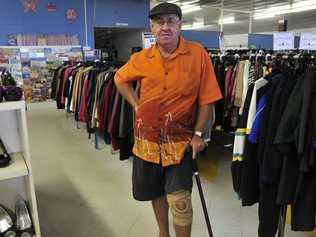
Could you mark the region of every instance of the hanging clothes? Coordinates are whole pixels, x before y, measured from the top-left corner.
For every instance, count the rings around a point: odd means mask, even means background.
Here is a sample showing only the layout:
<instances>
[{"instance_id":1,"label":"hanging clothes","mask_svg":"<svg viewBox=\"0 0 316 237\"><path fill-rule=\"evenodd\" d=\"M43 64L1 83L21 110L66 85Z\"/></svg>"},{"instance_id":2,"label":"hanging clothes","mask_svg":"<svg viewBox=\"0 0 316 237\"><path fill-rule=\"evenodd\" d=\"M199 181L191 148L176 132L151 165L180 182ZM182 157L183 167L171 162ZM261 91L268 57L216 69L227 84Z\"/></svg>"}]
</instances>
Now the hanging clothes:
<instances>
[{"instance_id":1,"label":"hanging clothes","mask_svg":"<svg viewBox=\"0 0 316 237\"><path fill-rule=\"evenodd\" d=\"M283 205L292 205L292 230L301 231L312 231L315 227L316 199L316 156L316 148L315 144L316 136L316 70L312 68L306 70L293 60L279 59L272 73L259 80L253 79L253 74L260 75L250 67L249 76L249 84L243 108L235 135L233 160L231 168L232 172L234 189L241 198L243 206L259 203L258 210L259 217L258 236L263 237L274 237L278 229L280 210ZM270 70L263 68L263 74ZM241 88L239 83L237 90Z\"/></svg>"},{"instance_id":2,"label":"hanging clothes","mask_svg":"<svg viewBox=\"0 0 316 237\"><path fill-rule=\"evenodd\" d=\"M120 160L128 159L132 154L132 150L134 141L133 130L133 110L129 104L125 101L117 90L114 84L114 79L115 71L112 67L95 65L78 64L73 66L69 65L64 65L55 70L53 83L54 87L54 96L58 109L66 109L67 112L73 114L75 121L85 123L88 134L94 133L103 138L104 142L112 147L113 151L120 151Z\"/></svg>"}]
</instances>

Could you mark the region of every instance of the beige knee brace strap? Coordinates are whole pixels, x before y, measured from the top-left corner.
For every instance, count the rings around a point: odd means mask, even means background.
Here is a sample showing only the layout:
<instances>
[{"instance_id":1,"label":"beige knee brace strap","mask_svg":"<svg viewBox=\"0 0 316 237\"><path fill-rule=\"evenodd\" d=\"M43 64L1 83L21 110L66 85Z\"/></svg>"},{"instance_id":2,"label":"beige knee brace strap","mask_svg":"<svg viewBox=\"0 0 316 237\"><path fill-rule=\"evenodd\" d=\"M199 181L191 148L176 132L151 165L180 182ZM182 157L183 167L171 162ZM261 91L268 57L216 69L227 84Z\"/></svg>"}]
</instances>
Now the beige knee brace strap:
<instances>
[{"instance_id":1,"label":"beige knee brace strap","mask_svg":"<svg viewBox=\"0 0 316 237\"><path fill-rule=\"evenodd\" d=\"M182 226L187 226L192 224L193 214L191 197L191 193L190 192L185 190L181 190L181 191L174 192L169 194L167 194L167 198L170 209L173 216L173 221L175 225Z\"/></svg>"}]
</instances>

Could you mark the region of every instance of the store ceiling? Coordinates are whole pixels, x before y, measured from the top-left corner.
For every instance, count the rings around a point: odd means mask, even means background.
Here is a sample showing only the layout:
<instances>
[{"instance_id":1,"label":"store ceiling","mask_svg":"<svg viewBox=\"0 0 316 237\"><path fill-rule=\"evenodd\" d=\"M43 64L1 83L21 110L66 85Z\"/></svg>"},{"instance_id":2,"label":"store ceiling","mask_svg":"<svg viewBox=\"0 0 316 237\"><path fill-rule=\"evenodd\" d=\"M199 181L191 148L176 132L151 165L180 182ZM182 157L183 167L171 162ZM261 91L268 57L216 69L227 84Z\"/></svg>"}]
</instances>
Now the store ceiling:
<instances>
[{"instance_id":1,"label":"store ceiling","mask_svg":"<svg viewBox=\"0 0 316 237\"><path fill-rule=\"evenodd\" d=\"M184 13L183 21L183 25L189 29L220 31L219 21L221 12L220 10L222 3L224 8L224 23L223 28L225 34L239 34L248 33L249 27L249 13L252 13L255 19L253 21L253 32L256 33L277 31L277 19L284 18L288 20L288 30L292 30L312 28L316 28L316 0L293 0L289 1L283 0L222 0L208 0L175 0L173 1L169 0L169 2L174 2L185 9L202 8L192 12ZM151 7L161 2L165 2L167 0L151 0ZM189 4L191 2L190 6L184 6ZM266 17L270 15L270 19Z\"/></svg>"}]
</instances>

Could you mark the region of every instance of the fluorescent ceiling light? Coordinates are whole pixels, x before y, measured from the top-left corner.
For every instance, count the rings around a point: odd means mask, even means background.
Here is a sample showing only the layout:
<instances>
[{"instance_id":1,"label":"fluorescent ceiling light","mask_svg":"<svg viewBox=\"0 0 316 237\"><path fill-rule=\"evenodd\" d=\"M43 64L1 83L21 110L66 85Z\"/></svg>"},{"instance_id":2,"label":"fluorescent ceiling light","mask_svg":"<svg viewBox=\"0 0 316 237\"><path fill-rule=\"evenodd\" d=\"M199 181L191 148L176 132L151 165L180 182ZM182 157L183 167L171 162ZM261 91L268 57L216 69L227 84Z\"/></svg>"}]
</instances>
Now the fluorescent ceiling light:
<instances>
[{"instance_id":1,"label":"fluorescent ceiling light","mask_svg":"<svg viewBox=\"0 0 316 237\"><path fill-rule=\"evenodd\" d=\"M193 22L193 24L186 24L182 25L182 29L197 29L204 28L204 20L200 21Z\"/></svg>"},{"instance_id":2,"label":"fluorescent ceiling light","mask_svg":"<svg viewBox=\"0 0 316 237\"><path fill-rule=\"evenodd\" d=\"M255 20L266 19L270 18L274 18L276 16L272 14L255 14L254 17Z\"/></svg>"},{"instance_id":3,"label":"fluorescent ceiling light","mask_svg":"<svg viewBox=\"0 0 316 237\"><path fill-rule=\"evenodd\" d=\"M204 27L204 22L193 22L193 27Z\"/></svg>"},{"instance_id":4,"label":"fluorescent ceiling light","mask_svg":"<svg viewBox=\"0 0 316 237\"><path fill-rule=\"evenodd\" d=\"M182 31L183 30L191 29L192 25L190 24L183 24L181 27Z\"/></svg>"},{"instance_id":5,"label":"fluorescent ceiling light","mask_svg":"<svg viewBox=\"0 0 316 237\"><path fill-rule=\"evenodd\" d=\"M235 22L235 17L233 16L231 17L226 17L222 19L222 21L221 23L221 19L219 19L218 24L234 24Z\"/></svg>"},{"instance_id":6,"label":"fluorescent ceiling light","mask_svg":"<svg viewBox=\"0 0 316 237\"><path fill-rule=\"evenodd\" d=\"M204 21L196 21L198 22L193 22L193 24L183 24L181 28L183 30L188 30L201 29L209 27L213 27L215 25L208 24L210 25L205 25Z\"/></svg>"},{"instance_id":7,"label":"fluorescent ceiling light","mask_svg":"<svg viewBox=\"0 0 316 237\"><path fill-rule=\"evenodd\" d=\"M188 24L189 25L184 25L180 28L183 30L190 30L201 29L209 27L213 27L215 25L207 25L199 26L195 26Z\"/></svg>"},{"instance_id":8,"label":"fluorescent ceiling light","mask_svg":"<svg viewBox=\"0 0 316 237\"><path fill-rule=\"evenodd\" d=\"M198 26L188 25L184 25L184 27L183 25L181 29L183 30L187 30L200 29L205 27L203 26Z\"/></svg>"},{"instance_id":9,"label":"fluorescent ceiling light","mask_svg":"<svg viewBox=\"0 0 316 237\"><path fill-rule=\"evenodd\" d=\"M301 7L310 7L312 5L316 6L314 5L316 5L316 1L314 0L308 0L306 1L297 1L293 3L292 4L292 8Z\"/></svg>"},{"instance_id":10,"label":"fluorescent ceiling light","mask_svg":"<svg viewBox=\"0 0 316 237\"><path fill-rule=\"evenodd\" d=\"M183 8L184 7L181 7L183 15L184 14L197 11L201 10L201 7L197 5L198 6L187 5Z\"/></svg>"},{"instance_id":11,"label":"fluorescent ceiling light","mask_svg":"<svg viewBox=\"0 0 316 237\"><path fill-rule=\"evenodd\" d=\"M184 5L182 6L181 7L182 12L183 11L191 8L197 6L195 5Z\"/></svg>"},{"instance_id":12,"label":"fluorescent ceiling light","mask_svg":"<svg viewBox=\"0 0 316 237\"><path fill-rule=\"evenodd\" d=\"M291 4L287 4L282 6L277 6L271 7L261 10L259 10L255 11L254 16L254 20L270 18L280 15L289 14L294 13L312 10L316 9L316 1L314 0L308 0L306 1L301 1L295 2Z\"/></svg>"},{"instance_id":13,"label":"fluorescent ceiling light","mask_svg":"<svg viewBox=\"0 0 316 237\"><path fill-rule=\"evenodd\" d=\"M233 16L231 17L223 18L223 22L221 23L226 24L231 24L235 23L235 17Z\"/></svg>"},{"instance_id":14,"label":"fluorescent ceiling light","mask_svg":"<svg viewBox=\"0 0 316 237\"><path fill-rule=\"evenodd\" d=\"M201 0L193 0L182 2L180 4L179 0L169 0L166 2L171 3L179 3L181 6L193 4L198 2Z\"/></svg>"},{"instance_id":15,"label":"fluorescent ceiling light","mask_svg":"<svg viewBox=\"0 0 316 237\"><path fill-rule=\"evenodd\" d=\"M189 5L199 2L199 0L194 0L192 1L182 2L181 4L182 6Z\"/></svg>"}]
</instances>

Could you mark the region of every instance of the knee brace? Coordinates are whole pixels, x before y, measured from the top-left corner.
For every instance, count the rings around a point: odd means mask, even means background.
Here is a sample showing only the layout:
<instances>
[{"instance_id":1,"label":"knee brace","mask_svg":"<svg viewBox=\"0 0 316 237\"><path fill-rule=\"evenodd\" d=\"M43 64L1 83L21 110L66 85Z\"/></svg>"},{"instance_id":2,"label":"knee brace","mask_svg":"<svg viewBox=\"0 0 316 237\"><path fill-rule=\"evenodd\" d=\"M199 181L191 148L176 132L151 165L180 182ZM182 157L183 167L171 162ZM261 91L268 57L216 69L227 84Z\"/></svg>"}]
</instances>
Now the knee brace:
<instances>
[{"instance_id":1,"label":"knee brace","mask_svg":"<svg viewBox=\"0 0 316 237\"><path fill-rule=\"evenodd\" d=\"M175 225L182 226L187 226L192 224L193 216L192 203L191 198L191 194L189 191L185 190L180 190L182 191L179 191L167 194L167 199L169 206L170 209L173 216L173 221Z\"/></svg>"}]
</instances>

